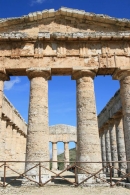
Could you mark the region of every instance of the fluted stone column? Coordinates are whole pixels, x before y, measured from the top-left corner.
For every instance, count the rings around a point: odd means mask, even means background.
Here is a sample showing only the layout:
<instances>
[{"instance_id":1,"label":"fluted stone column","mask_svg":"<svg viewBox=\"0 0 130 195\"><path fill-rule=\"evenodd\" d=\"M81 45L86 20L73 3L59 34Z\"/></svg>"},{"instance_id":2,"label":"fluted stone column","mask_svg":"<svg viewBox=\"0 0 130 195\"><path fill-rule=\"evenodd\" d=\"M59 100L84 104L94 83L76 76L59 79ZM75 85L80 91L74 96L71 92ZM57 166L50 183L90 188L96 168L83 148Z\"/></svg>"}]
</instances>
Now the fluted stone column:
<instances>
[{"instance_id":1,"label":"fluted stone column","mask_svg":"<svg viewBox=\"0 0 130 195\"><path fill-rule=\"evenodd\" d=\"M57 161L57 142L52 142L52 161ZM57 162L52 162L52 170L57 170L58 165Z\"/></svg>"},{"instance_id":2,"label":"fluted stone column","mask_svg":"<svg viewBox=\"0 0 130 195\"><path fill-rule=\"evenodd\" d=\"M125 139L126 155L126 160L129 161L130 161L130 70L117 70L113 76L114 79L116 79L120 80L120 92L122 107L123 119L124 135ZM127 164L128 171L130 174L130 163ZM130 182L130 178L129 176L129 180Z\"/></svg>"},{"instance_id":3,"label":"fluted stone column","mask_svg":"<svg viewBox=\"0 0 130 195\"><path fill-rule=\"evenodd\" d=\"M125 146L124 136L123 125L122 115L117 115L115 119L116 132L117 138L117 145L118 157L118 161L126 161L126 157ZM124 162L120 163L119 164L119 169L123 172L125 173L127 168L126 163L122 163Z\"/></svg>"},{"instance_id":4,"label":"fluted stone column","mask_svg":"<svg viewBox=\"0 0 130 195\"><path fill-rule=\"evenodd\" d=\"M27 137L26 158L27 161L49 161L49 135L48 114L48 80L50 77L50 71L49 69L35 68L31 68L27 70L27 74L30 80L30 96L29 115L28 124ZM26 173L30 176L34 176L38 175L38 168L36 168ZM32 163L27 163L26 166L26 171L36 164ZM49 168L49 163L43 163L43 166ZM47 170L42 169L42 173L43 175L46 171Z\"/></svg>"},{"instance_id":5,"label":"fluted stone column","mask_svg":"<svg viewBox=\"0 0 130 195\"><path fill-rule=\"evenodd\" d=\"M110 140L110 136L109 127L108 129L109 125L107 124L103 127L105 128L104 131L105 135L105 139L106 153L106 161L111 161L111 151ZM107 170L109 170L108 168ZM110 164L111 166L111 163Z\"/></svg>"},{"instance_id":6,"label":"fluted stone column","mask_svg":"<svg viewBox=\"0 0 130 195\"><path fill-rule=\"evenodd\" d=\"M5 146L5 150L6 160L7 160L11 161L12 159L11 147L12 141L12 127L13 123L11 121L7 121L6 126L6 137Z\"/></svg>"},{"instance_id":7,"label":"fluted stone column","mask_svg":"<svg viewBox=\"0 0 130 195\"><path fill-rule=\"evenodd\" d=\"M2 124L1 120L2 122L2 111L3 97L3 93L4 81L9 80L9 78L6 74L5 70L0 70L0 159L3 160L4 160L5 156L4 158L4 153L5 143L3 143L3 139L2 135L3 133Z\"/></svg>"},{"instance_id":8,"label":"fluted stone column","mask_svg":"<svg viewBox=\"0 0 130 195\"><path fill-rule=\"evenodd\" d=\"M105 134L104 129L101 129L100 133L101 145L102 161L106 161L106 152L105 139ZM103 163L103 166L106 166L106 163Z\"/></svg>"},{"instance_id":9,"label":"fluted stone column","mask_svg":"<svg viewBox=\"0 0 130 195\"><path fill-rule=\"evenodd\" d=\"M73 79L76 79L77 91L77 161L82 162L86 162L101 161L101 153L99 136L98 131L98 127L96 111L95 99L94 88L93 77L94 79L95 74L93 71L85 70L83 71L73 70ZM91 173L94 172L98 171L102 166L101 164L88 163L79 163L79 166L84 169ZM82 170L78 170L78 173L82 174L86 173Z\"/></svg>"},{"instance_id":10,"label":"fluted stone column","mask_svg":"<svg viewBox=\"0 0 130 195\"><path fill-rule=\"evenodd\" d=\"M111 160L114 161L118 161L117 147L116 134L115 122L114 119L111 119L109 122L109 128L110 136L111 150ZM118 163L112 163L112 164L115 169L113 169L113 176L116 177L118 176L118 170L116 170L120 167L118 167Z\"/></svg>"},{"instance_id":11,"label":"fluted stone column","mask_svg":"<svg viewBox=\"0 0 130 195\"><path fill-rule=\"evenodd\" d=\"M64 161L65 161L64 165L64 169L66 169L69 164L69 143L68 142L64 142Z\"/></svg>"}]
</instances>

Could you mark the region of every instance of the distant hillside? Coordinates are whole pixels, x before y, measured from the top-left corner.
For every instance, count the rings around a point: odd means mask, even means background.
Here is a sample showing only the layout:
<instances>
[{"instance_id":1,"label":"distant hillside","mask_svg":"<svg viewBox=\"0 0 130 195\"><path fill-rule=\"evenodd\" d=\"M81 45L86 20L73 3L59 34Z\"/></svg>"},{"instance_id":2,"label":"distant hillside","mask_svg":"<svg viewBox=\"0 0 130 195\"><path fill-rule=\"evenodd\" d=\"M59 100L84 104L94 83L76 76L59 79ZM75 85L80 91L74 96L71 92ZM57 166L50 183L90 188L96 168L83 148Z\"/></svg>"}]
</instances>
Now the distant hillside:
<instances>
[{"instance_id":1,"label":"distant hillside","mask_svg":"<svg viewBox=\"0 0 130 195\"><path fill-rule=\"evenodd\" d=\"M69 155L70 161L75 161L76 159L76 149L74 148L69 150ZM64 159L64 153L62 153L57 156L58 157L58 161L63 161ZM59 170L63 170L64 166L64 163L58 163Z\"/></svg>"}]
</instances>

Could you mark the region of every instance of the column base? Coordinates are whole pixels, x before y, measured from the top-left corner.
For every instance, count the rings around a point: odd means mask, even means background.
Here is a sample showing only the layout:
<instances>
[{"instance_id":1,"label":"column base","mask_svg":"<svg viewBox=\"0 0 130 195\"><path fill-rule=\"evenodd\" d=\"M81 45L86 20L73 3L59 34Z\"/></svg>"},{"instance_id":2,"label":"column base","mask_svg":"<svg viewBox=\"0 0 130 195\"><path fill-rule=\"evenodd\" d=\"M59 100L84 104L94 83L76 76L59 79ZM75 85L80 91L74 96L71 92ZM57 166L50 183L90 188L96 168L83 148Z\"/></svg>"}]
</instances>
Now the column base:
<instances>
[{"instance_id":1,"label":"column base","mask_svg":"<svg viewBox=\"0 0 130 195\"><path fill-rule=\"evenodd\" d=\"M89 184L104 184L104 183L101 179L107 180L106 179L106 175L102 173L98 175L100 177L98 178L92 177L83 183L84 185ZM76 177L76 181L78 184L85 180L86 178L91 176L91 174L77 174Z\"/></svg>"},{"instance_id":2,"label":"column base","mask_svg":"<svg viewBox=\"0 0 130 195\"><path fill-rule=\"evenodd\" d=\"M34 181L31 181L25 178L22 179L22 186L27 186L38 185L38 184L34 182L39 182L39 176L38 175L34 175L32 176L26 176L30 179ZM41 177L41 184L43 184L49 180L51 179L51 175L49 174L42 174ZM49 181L46 185L51 183L51 181Z\"/></svg>"}]
</instances>

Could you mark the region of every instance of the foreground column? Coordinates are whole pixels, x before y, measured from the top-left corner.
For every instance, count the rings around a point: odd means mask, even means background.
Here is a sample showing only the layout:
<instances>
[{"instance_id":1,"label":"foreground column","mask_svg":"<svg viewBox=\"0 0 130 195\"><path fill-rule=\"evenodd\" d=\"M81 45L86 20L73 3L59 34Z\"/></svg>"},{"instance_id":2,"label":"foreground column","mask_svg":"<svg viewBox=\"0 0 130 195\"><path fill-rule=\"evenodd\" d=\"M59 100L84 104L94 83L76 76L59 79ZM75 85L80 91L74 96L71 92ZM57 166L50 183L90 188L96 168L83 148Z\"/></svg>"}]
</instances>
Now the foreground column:
<instances>
[{"instance_id":1,"label":"foreground column","mask_svg":"<svg viewBox=\"0 0 130 195\"><path fill-rule=\"evenodd\" d=\"M90 162L101 161L101 153L99 135L98 131L98 127L95 102L94 88L93 79L95 75L95 73L87 70L88 71L75 71L73 78L77 79L77 161L82 162ZM88 163L80 163L79 166L87 171L91 173L97 172L102 166L102 164ZM85 173L83 170L78 169L78 173L82 174Z\"/></svg>"},{"instance_id":2,"label":"foreground column","mask_svg":"<svg viewBox=\"0 0 130 195\"><path fill-rule=\"evenodd\" d=\"M52 142L52 161L57 161L57 142ZM57 170L57 162L52 162L52 170Z\"/></svg>"},{"instance_id":3,"label":"foreground column","mask_svg":"<svg viewBox=\"0 0 130 195\"><path fill-rule=\"evenodd\" d=\"M3 97L3 93L4 81L9 80L9 77L7 76L5 71L4 70L0 70L0 159L3 160L5 159L4 152L4 148L5 142L4 144L2 139L3 139L2 133L3 134L2 124L1 120L2 122L2 111Z\"/></svg>"},{"instance_id":4,"label":"foreground column","mask_svg":"<svg viewBox=\"0 0 130 195\"><path fill-rule=\"evenodd\" d=\"M122 106L123 118L124 135L125 139L126 155L126 160L129 161L130 161L130 70L117 70L113 76L115 80L116 79L120 80L120 93ZM128 163L127 167L128 169L129 174L130 172L130 163ZM130 182L130 178L129 176L129 180Z\"/></svg>"},{"instance_id":5,"label":"foreground column","mask_svg":"<svg viewBox=\"0 0 130 195\"><path fill-rule=\"evenodd\" d=\"M124 137L123 124L122 115L118 115L117 117L116 115L115 121L116 131L117 139L117 143L118 157L118 161L126 161L126 157L125 146ZM124 172L126 172L127 167L125 162L124 164L123 162L121 163L119 163L119 169ZM121 175L121 173L118 174Z\"/></svg>"},{"instance_id":6,"label":"foreground column","mask_svg":"<svg viewBox=\"0 0 130 195\"><path fill-rule=\"evenodd\" d=\"M110 136L111 150L111 160L114 161L118 161L117 148L116 133L115 123L114 119L111 119L109 122L109 126ZM118 163L112 163L112 164L115 169L113 169L113 175L114 177L118 177L118 169L117 171L118 167Z\"/></svg>"},{"instance_id":7,"label":"foreground column","mask_svg":"<svg viewBox=\"0 0 130 195\"><path fill-rule=\"evenodd\" d=\"M50 76L50 71L39 68L31 68L27 70L27 74L30 80L30 96L29 115L28 124L27 137L26 158L27 161L49 161L49 136L48 115L48 80ZM39 168L35 168L33 169L27 173L27 175L36 176L39 174L38 169ZM26 171L31 168L31 167L36 165L36 163L27 163L26 166ZM49 168L49 164L48 162L41 164L44 166L48 168ZM47 171L43 169L42 169L42 174L43 174Z\"/></svg>"},{"instance_id":8,"label":"foreground column","mask_svg":"<svg viewBox=\"0 0 130 195\"><path fill-rule=\"evenodd\" d=\"M64 158L65 162L64 165L64 169L66 169L69 164L69 143L68 142L64 142Z\"/></svg>"}]
</instances>

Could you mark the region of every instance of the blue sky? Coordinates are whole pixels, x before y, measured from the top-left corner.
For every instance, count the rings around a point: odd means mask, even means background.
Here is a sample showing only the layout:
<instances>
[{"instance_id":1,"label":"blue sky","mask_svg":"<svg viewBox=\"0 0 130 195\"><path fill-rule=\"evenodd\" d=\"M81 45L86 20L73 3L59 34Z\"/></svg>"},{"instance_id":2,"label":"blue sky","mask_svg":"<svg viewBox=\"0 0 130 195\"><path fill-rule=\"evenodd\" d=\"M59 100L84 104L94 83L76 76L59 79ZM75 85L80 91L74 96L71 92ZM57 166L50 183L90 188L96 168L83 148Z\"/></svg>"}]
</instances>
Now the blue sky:
<instances>
[{"instance_id":1,"label":"blue sky","mask_svg":"<svg viewBox=\"0 0 130 195\"><path fill-rule=\"evenodd\" d=\"M31 12L40 11L53 8L56 10L63 6L66 7L84 10L88 12L92 12L98 14L104 14L119 18L125 18L130 19L130 0L24 0L20 1L16 0L0 0L0 18L15 17L20 17L18 16L26 15ZM53 125L62 123L63 124L73 125L76 126L76 82L71 80L71 77L52 77L52 79L49 83L49 125ZM4 92L7 97L21 114L23 118L27 121L28 115L29 93L29 89L30 85L29 81L27 77L11 77L11 81L5 83L5 87ZM94 81L96 99L97 111L98 114L101 111L108 101L114 94L119 87L119 82L112 80L111 76L97 76ZM69 147L73 147L72 143Z\"/></svg>"}]
</instances>

